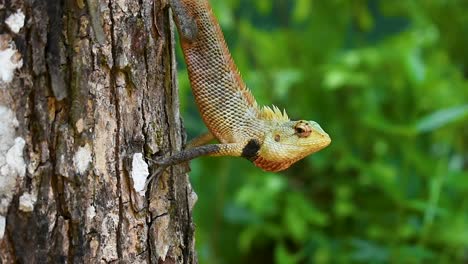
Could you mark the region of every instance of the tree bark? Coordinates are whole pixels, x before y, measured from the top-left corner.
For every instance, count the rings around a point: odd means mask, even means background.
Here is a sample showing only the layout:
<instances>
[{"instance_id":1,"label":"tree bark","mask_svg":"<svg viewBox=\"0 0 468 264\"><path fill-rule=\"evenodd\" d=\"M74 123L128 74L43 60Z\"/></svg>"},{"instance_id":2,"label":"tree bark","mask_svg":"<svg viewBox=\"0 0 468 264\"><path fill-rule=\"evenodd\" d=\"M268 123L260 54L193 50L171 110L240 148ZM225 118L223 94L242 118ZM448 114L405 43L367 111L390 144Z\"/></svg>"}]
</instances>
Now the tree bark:
<instances>
[{"instance_id":1,"label":"tree bark","mask_svg":"<svg viewBox=\"0 0 468 264\"><path fill-rule=\"evenodd\" d=\"M169 10L163 0L64 0L58 1L36 0L0 1L0 73L0 263L96 263L105 262L142 263L196 263L193 223L191 213L196 197L188 180L185 166L173 166L149 186L147 191L142 190L145 179L152 169L147 167L146 157L164 156L180 149L183 143L183 129L180 121L174 49L174 26L169 17Z\"/></svg>"}]
</instances>

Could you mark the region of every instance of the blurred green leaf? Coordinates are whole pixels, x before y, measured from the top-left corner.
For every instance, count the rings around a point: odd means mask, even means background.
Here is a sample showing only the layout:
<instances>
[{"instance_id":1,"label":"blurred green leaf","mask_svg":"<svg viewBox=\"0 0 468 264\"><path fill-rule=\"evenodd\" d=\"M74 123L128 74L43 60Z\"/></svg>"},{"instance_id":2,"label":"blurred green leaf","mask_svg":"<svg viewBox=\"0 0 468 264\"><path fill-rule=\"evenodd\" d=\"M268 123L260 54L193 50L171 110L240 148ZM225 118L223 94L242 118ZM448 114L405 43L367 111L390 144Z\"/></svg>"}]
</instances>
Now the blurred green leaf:
<instances>
[{"instance_id":1,"label":"blurred green leaf","mask_svg":"<svg viewBox=\"0 0 468 264\"><path fill-rule=\"evenodd\" d=\"M274 91L276 96L280 98L287 96L288 93L291 87L299 82L303 80L302 72L294 69L284 69L277 71L274 75Z\"/></svg>"},{"instance_id":2,"label":"blurred green leaf","mask_svg":"<svg viewBox=\"0 0 468 264\"><path fill-rule=\"evenodd\" d=\"M280 243L275 249L275 257L276 263L287 264L293 264L297 263L297 257L296 257L292 254L289 253L282 243Z\"/></svg>"},{"instance_id":3,"label":"blurred green leaf","mask_svg":"<svg viewBox=\"0 0 468 264\"><path fill-rule=\"evenodd\" d=\"M424 80L426 75L426 71L424 62L422 60L421 53L419 49L413 49L408 55L406 59L407 68L408 68L409 75L411 79L415 85L422 83Z\"/></svg>"},{"instance_id":4,"label":"blurred green leaf","mask_svg":"<svg viewBox=\"0 0 468 264\"><path fill-rule=\"evenodd\" d=\"M363 262L370 262L374 263L375 262L379 263L388 262L389 258L389 253L387 249L370 241L363 240L359 239L353 239L351 242L354 248L354 252L351 259Z\"/></svg>"},{"instance_id":5,"label":"blurred green leaf","mask_svg":"<svg viewBox=\"0 0 468 264\"><path fill-rule=\"evenodd\" d=\"M373 19L371 14L370 13L368 8L365 2L360 2L364 4L359 6L358 9L359 10L357 16L359 24L361 30L365 31L369 31L372 29L374 22L373 24Z\"/></svg>"},{"instance_id":6,"label":"blurred green leaf","mask_svg":"<svg viewBox=\"0 0 468 264\"><path fill-rule=\"evenodd\" d=\"M434 259L434 253L430 251L423 247L416 245L412 245L410 246L402 246L397 249L397 253L400 257L400 260L408 263L409 262L419 262L430 261Z\"/></svg>"},{"instance_id":7,"label":"blurred green leaf","mask_svg":"<svg viewBox=\"0 0 468 264\"><path fill-rule=\"evenodd\" d=\"M264 15L270 12L272 7L271 2L267 0L258 0L254 2L257 9L259 13Z\"/></svg>"},{"instance_id":8,"label":"blurred green leaf","mask_svg":"<svg viewBox=\"0 0 468 264\"><path fill-rule=\"evenodd\" d=\"M292 193L286 197L286 211L283 213L285 229L288 230L292 237L293 238L298 241L304 241L307 237L310 230L312 228L311 224L320 226L324 226L327 222L327 217L317 209L313 207L311 203L305 199L300 195L296 193Z\"/></svg>"},{"instance_id":9,"label":"blurred green leaf","mask_svg":"<svg viewBox=\"0 0 468 264\"><path fill-rule=\"evenodd\" d=\"M461 105L463 106L458 106L440 110L438 110L423 118L418 121L416 125L417 130L421 132L426 132L434 130L459 120L463 120L468 121L468 105Z\"/></svg>"},{"instance_id":10,"label":"blurred green leaf","mask_svg":"<svg viewBox=\"0 0 468 264\"><path fill-rule=\"evenodd\" d=\"M293 12L293 17L295 22L299 23L305 21L310 14L310 13L312 6L312 1L308 0L295 0L295 4Z\"/></svg>"}]
</instances>

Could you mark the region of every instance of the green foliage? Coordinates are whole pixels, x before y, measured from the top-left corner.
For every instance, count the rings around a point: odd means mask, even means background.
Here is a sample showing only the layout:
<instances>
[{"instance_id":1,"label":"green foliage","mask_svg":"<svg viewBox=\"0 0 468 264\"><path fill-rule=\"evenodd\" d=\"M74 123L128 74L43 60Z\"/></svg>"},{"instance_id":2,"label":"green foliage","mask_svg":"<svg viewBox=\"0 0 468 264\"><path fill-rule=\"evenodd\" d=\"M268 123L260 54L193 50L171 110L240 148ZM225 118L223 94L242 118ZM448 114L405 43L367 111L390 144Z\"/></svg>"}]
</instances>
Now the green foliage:
<instances>
[{"instance_id":1,"label":"green foliage","mask_svg":"<svg viewBox=\"0 0 468 264\"><path fill-rule=\"evenodd\" d=\"M332 136L332 145L278 174L263 172L245 160L232 158L201 158L192 162L192 181L199 198L194 214L197 225L197 242L200 263L460 263L468 261L468 51L468 1L399 1L320 1L302 0L248 1L231 0L227 1L211 1L219 18L234 57L248 85L261 104L273 104L286 108L291 118L316 120ZM191 137L206 131L192 99L186 73L182 70L180 81L185 124Z\"/></svg>"}]
</instances>

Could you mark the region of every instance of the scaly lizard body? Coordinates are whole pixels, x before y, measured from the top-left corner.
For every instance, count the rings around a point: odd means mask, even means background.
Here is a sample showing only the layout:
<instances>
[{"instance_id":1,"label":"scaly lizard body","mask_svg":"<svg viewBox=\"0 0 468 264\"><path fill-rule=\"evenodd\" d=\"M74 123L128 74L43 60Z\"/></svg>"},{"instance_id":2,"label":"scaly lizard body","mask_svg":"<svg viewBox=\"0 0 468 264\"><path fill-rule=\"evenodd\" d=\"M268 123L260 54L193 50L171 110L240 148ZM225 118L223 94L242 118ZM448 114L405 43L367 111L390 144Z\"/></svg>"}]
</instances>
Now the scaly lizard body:
<instances>
[{"instance_id":1,"label":"scaly lizard body","mask_svg":"<svg viewBox=\"0 0 468 264\"><path fill-rule=\"evenodd\" d=\"M201 155L222 156L241 156L250 160L257 166L267 171L280 171L306 156L322 149L329 145L331 141L329 135L323 131L315 121L290 121L286 113L282 113L278 108L258 107L254 98L242 79L226 45L221 29L211 9L207 0L171 0L171 6L179 33L181 44L188 70L190 81L195 98L202 117L210 132L189 144L189 148L178 153L159 163L164 167L186 161ZM204 145L213 138L217 139L221 144L214 144Z\"/></svg>"}]
</instances>

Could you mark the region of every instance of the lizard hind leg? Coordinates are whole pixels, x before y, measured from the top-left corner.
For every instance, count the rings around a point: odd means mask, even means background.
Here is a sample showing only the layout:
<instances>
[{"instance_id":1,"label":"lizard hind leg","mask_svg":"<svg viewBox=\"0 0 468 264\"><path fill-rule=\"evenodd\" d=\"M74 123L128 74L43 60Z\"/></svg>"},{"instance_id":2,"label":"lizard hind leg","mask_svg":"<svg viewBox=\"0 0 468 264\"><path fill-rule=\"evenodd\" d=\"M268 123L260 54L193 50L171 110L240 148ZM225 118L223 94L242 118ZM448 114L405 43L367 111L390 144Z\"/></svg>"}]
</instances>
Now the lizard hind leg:
<instances>
[{"instance_id":1,"label":"lizard hind leg","mask_svg":"<svg viewBox=\"0 0 468 264\"><path fill-rule=\"evenodd\" d=\"M187 143L186 145L186 149L188 149L204 145L215 139L215 138L211 132L207 132L195 138L194 138Z\"/></svg>"},{"instance_id":2,"label":"lizard hind leg","mask_svg":"<svg viewBox=\"0 0 468 264\"><path fill-rule=\"evenodd\" d=\"M183 40L188 41L189 43L195 40L198 34L198 27L196 22L192 14L191 16L189 10L181 0L170 0L170 5L175 19L177 23L176 24L179 30L180 36Z\"/></svg>"}]
</instances>

